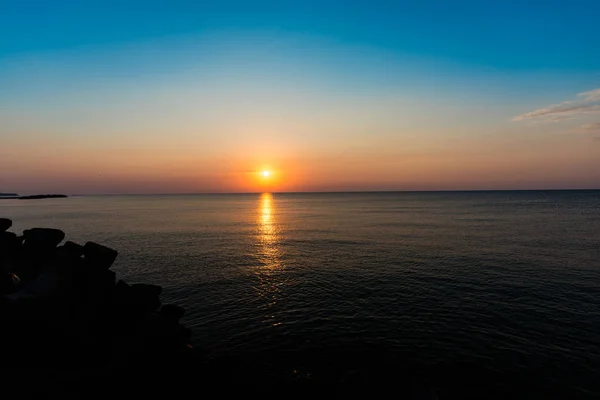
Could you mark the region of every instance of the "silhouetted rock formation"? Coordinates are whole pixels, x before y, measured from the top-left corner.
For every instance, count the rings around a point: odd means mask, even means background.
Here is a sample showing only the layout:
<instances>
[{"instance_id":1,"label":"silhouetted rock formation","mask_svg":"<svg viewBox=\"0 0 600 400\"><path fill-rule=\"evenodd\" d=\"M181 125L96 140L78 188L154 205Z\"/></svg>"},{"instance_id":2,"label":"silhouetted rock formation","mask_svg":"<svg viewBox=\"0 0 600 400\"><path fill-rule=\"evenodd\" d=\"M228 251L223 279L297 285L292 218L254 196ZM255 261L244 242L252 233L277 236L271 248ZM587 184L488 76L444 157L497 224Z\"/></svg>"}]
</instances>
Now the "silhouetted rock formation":
<instances>
[{"instance_id":1,"label":"silhouetted rock formation","mask_svg":"<svg viewBox=\"0 0 600 400\"><path fill-rule=\"evenodd\" d=\"M62 231L57 229L41 228L34 228L23 231L24 244L24 249L29 252L33 256L38 257L47 253L51 253L65 237L65 233Z\"/></svg>"},{"instance_id":2,"label":"silhouetted rock formation","mask_svg":"<svg viewBox=\"0 0 600 400\"><path fill-rule=\"evenodd\" d=\"M168 305L163 306L160 311L161 315L178 320L183 317L185 313L185 309L177 305L168 304Z\"/></svg>"},{"instance_id":3,"label":"silhouetted rock formation","mask_svg":"<svg viewBox=\"0 0 600 400\"><path fill-rule=\"evenodd\" d=\"M56 198L65 198L69 196L62 194L40 194L40 195L20 196L17 198L22 200L35 199Z\"/></svg>"},{"instance_id":4,"label":"silhouetted rock formation","mask_svg":"<svg viewBox=\"0 0 600 400\"><path fill-rule=\"evenodd\" d=\"M83 246L69 241L59 246L66 236L61 230L45 228L28 229L20 236L6 230L12 226L12 220L1 218L0 223L0 324L0 339L4 378L8 381L30 378L30 383L53 376L64 384L63 378L56 378L63 365L69 365L70 378L81 384L102 369L112 375L121 368L145 369L149 362L160 362L192 352L189 342L191 331L178 322L185 310L175 305L166 305L161 309L160 295L162 290L161 286L138 284L129 285L116 279L116 273L110 270L117 256L117 251L90 241ZM33 369L39 376L31 376Z\"/></svg>"},{"instance_id":5,"label":"silhouetted rock formation","mask_svg":"<svg viewBox=\"0 0 600 400\"><path fill-rule=\"evenodd\" d=\"M12 222L10 219L4 218L0 218L0 232L3 232L7 230L12 226Z\"/></svg>"},{"instance_id":6,"label":"silhouetted rock formation","mask_svg":"<svg viewBox=\"0 0 600 400\"><path fill-rule=\"evenodd\" d=\"M109 269L112 265L116 259L118 252L114 250L101 245L97 244L93 242L88 242L82 247L84 259L89 260L90 264L103 269Z\"/></svg>"}]
</instances>

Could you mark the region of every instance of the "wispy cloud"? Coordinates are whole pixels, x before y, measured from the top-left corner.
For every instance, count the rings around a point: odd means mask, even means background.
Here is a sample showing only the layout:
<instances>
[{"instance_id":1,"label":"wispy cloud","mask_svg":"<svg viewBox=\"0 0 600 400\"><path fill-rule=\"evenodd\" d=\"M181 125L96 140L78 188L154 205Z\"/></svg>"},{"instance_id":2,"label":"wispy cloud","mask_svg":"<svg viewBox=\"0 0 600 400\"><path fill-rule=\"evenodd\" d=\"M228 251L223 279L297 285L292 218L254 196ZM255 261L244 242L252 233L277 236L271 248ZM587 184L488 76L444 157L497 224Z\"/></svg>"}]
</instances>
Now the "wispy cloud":
<instances>
[{"instance_id":1,"label":"wispy cloud","mask_svg":"<svg viewBox=\"0 0 600 400\"><path fill-rule=\"evenodd\" d=\"M586 131L596 132L600 132L600 122L596 122L590 124L582 125L581 128Z\"/></svg>"},{"instance_id":2,"label":"wispy cloud","mask_svg":"<svg viewBox=\"0 0 600 400\"><path fill-rule=\"evenodd\" d=\"M593 139L599 141L600 141L600 122L594 122L596 123L592 123L586 124L581 126L580 129L587 134L589 134L593 135Z\"/></svg>"},{"instance_id":3,"label":"wispy cloud","mask_svg":"<svg viewBox=\"0 0 600 400\"><path fill-rule=\"evenodd\" d=\"M547 122L558 122L592 114L600 114L600 88L585 92L579 93L576 100L570 100L516 116L511 120L516 121L522 121L531 120Z\"/></svg>"},{"instance_id":4,"label":"wispy cloud","mask_svg":"<svg viewBox=\"0 0 600 400\"><path fill-rule=\"evenodd\" d=\"M581 97L585 99L583 100L590 101L600 101L600 88L591 91L578 94Z\"/></svg>"}]
</instances>

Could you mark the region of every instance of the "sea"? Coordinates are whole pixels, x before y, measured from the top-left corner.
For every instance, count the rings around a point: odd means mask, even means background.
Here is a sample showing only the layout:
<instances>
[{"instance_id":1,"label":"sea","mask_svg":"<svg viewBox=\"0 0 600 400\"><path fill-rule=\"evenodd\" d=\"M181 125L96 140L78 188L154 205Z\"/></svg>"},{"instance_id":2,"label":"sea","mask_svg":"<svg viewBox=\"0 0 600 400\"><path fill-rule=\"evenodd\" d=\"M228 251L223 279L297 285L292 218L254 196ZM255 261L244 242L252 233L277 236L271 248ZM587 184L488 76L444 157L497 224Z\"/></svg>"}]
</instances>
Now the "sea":
<instances>
[{"instance_id":1,"label":"sea","mask_svg":"<svg viewBox=\"0 0 600 400\"><path fill-rule=\"evenodd\" d=\"M0 216L13 219L15 232L34 227L62 228L69 240L83 244L89 240L114 248L120 253L113 269L123 281L157 284L163 287L162 301L187 308L183 323L192 329L192 346L203 350L208 358L236 357L251 373L281 367L298 379L315 379L336 369L336 377L360 374L365 364L402 365L405 371L418 371L439 394L453 385L474 385L485 381L489 388L527 397L560 395L570 398L600 396L600 190L566 191L511 191L233 194L81 196L58 199L0 201ZM300 360L284 364L278 364L283 359Z\"/></svg>"}]
</instances>

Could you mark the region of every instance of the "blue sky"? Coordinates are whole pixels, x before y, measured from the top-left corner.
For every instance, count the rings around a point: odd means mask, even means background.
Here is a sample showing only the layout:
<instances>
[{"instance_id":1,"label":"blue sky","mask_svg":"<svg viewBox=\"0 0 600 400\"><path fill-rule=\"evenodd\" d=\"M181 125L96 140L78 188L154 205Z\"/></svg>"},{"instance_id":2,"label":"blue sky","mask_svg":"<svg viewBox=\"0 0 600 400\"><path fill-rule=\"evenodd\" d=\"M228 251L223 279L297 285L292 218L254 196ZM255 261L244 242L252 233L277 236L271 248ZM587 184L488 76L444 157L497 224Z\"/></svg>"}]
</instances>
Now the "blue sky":
<instances>
[{"instance_id":1,"label":"blue sky","mask_svg":"<svg viewBox=\"0 0 600 400\"><path fill-rule=\"evenodd\" d=\"M20 53L66 49L82 46L100 46L227 29L269 30L319 35L345 42L365 44L407 54L445 58L460 62L511 69L554 69L599 70L600 54L597 50L600 33L596 26L600 4L593 0L555 1L411 1L169 1L22 1L4 0L1 4L0 25L0 54L5 57Z\"/></svg>"},{"instance_id":2,"label":"blue sky","mask_svg":"<svg viewBox=\"0 0 600 400\"><path fill-rule=\"evenodd\" d=\"M600 2L590 0L530 2L438 1L230 1L207 2L145 1L5 1L0 2L0 111L1 167L10 173L0 178L0 189L36 192L47 186L73 192L255 191L257 185L246 173L267 166L280 172L276 190L336 190L600 187L599 106L594 90L600 88L600 29L596 28Z\"/></svg>"}]
</instances>

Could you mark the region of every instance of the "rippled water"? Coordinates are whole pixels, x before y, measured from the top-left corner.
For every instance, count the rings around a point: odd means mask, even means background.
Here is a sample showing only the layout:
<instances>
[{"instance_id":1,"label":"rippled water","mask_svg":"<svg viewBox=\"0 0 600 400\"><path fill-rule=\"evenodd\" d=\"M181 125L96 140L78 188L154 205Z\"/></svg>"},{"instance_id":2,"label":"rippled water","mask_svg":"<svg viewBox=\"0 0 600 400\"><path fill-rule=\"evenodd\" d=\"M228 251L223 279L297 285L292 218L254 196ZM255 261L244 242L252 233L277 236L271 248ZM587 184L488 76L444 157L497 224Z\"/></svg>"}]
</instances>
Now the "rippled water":
<instances>
[{"instance_id":1,"label":"rippled water","mask_svg":"<svg viewBox=\"0 0 600 400\"><path fill-rule=\"evenodd\" d=\"M545 385L569 387L579 394L594 394L600 377L600 191L537 191L527 192L384 193L124 196L77 197L33 201L1 200L0 215L14 219L14 232L35 226L63 228L69 239L79 242L94 241L119 249L120 255L114 269L119 277L129 282L155 283L164 286L163 299L188 308L185 323L194 330L194 342L212 355L373 345L423 364L468 364L515 375Z\"/></svg>"}]
</instances>

